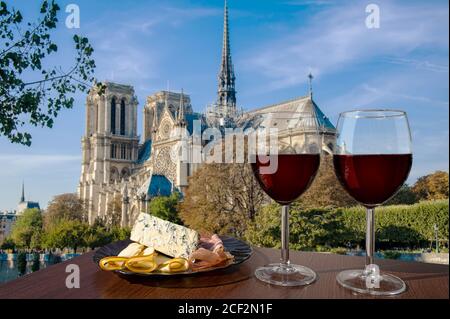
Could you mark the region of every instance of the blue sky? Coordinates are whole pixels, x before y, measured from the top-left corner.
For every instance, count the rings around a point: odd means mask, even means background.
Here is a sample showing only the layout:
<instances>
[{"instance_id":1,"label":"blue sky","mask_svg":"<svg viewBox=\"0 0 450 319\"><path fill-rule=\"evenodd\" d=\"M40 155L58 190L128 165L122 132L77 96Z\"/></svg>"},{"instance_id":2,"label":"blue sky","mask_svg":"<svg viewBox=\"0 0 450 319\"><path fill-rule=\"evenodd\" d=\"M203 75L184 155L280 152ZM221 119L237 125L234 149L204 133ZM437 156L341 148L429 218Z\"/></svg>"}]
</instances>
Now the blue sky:
<instances>
[{"instance_id":1,"label":"blue sky","mask_svg":"<svg viewBox=\"0 0 450 319\"><path fill-rule=\"evenodd\" d=\"M448 171L449 131L449 58L448 1L391 1L229 0L232 51L237 78L238 104L247 110L304 95L307 91L307 74L311 71L315 77L313 84L316 102L335 124L339 113L348 109L380 107L402 109L408 112L412 128L414 151L414 165L408 182L413 183L418 177L439 169ZM191 97L194 110L202 111L207 104L215 100L216 78L219 66L222 38L223 0L96 1L57 1L62 8L59 25L53 36L59 44L59 52L48 62L68 67L73 54L71 38L74 33L81 33L89 38L94 47L97 67L96 78L134 85L139 101L138 125L140 130L142 118L141 113L146 96L168 87L173 90L184 89ZM53 129L32 128L33 146L27 147L10 144L4 137L0 137L0 209L14 209L20 197L21 182L25 181L27 199L39 201L44 208L53 195L68 192L75 192L79 177L81 156L80 141L84 128L84 94L76 95L76 107L60 114ZM75 31L66 28L64 7L71 2L80 6L81 28ZM380 7L380 29L368 29L365 24L367 4L374 2ZM22 10L26 19L36 17L38 10L38 1L21 1L6 2Z\"/></svg>"}]
</instances>

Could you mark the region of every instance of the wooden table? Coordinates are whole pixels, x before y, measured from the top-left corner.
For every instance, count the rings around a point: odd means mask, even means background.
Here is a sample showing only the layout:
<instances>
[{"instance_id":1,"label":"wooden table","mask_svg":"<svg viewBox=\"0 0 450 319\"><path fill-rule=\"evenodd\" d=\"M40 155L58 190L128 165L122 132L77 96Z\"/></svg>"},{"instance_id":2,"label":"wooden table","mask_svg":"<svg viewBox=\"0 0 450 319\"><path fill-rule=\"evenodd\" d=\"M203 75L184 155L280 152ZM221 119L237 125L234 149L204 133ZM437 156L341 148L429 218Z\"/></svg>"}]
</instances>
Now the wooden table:
<instances>
[{"instance_id":1,"label":"wooden table","mask_svg":"<svg viewBox=\"0 0 450 319\"><path fill-rule=\"evenodd\" d=\"M114 273L102 271L92 261L92 252L25 276L13 281L0 285L0 299L13 298L81 298L86 299L109 298L157 298L194 299L249 298L254 299L329 298L333 299L352 298L375 298L370 296L354 294L336 284L336 274L343 269L364 267L364 257L345 256L330 254L291 251L291 261L310 267L318 273L319 278L315 283L309 286L298 288L275 287L261 282L254 277L255 267L279 260L279 250L260 248L255 248L252 257L241 265L210 273L184 277L145 278L135 277L122 277ZM377 260L382 269L392 272L406 281L408 288L406 292L393 298L449 298L449 265L440 265L390 260ZM67 289L65 283L68 274L65 267L69 264L77 264L80 269L80 288Z\"/></svg>"}]
</instances>

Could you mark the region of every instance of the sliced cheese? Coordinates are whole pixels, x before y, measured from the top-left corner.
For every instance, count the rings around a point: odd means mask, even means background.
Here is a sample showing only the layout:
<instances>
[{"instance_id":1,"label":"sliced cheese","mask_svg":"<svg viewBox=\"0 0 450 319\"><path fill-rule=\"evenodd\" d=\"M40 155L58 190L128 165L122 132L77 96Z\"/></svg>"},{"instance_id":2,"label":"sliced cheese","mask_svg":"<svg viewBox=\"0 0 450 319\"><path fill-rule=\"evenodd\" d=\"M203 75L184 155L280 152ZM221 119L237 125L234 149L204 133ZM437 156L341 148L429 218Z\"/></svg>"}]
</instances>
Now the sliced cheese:
<instances>
[{"instance_id":1,"label":"sliced cheese","mask_svg":"<svg viewBox=\"0 0 450 319\"><path fill-rule=\"evenodd\" d=\"M196 251L200 236L196 231L161 219L146 213L140 213L132 230L130 239L141 244L154 249L159 252L171 257L179 257L188 259L192 252Z\"/></svg>"}]
</instances>

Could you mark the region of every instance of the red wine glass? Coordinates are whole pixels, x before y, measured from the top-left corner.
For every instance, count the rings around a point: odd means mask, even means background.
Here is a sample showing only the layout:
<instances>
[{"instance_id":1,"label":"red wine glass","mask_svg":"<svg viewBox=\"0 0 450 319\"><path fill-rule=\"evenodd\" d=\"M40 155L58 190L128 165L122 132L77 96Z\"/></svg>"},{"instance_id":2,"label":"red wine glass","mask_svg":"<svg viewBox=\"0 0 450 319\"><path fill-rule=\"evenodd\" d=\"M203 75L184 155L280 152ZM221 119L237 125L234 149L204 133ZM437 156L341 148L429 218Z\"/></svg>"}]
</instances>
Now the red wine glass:
<instances>
[{"instance_id":1,"label":"red wine glass","mask_svg":"<svg viewBox=\"0 0 450 319\"><path fill-rule=\"evenodd\" d=\"M408 177L412 163L412 145L409 125L406 113L402 111L390 110L358 110L341 113L337 124L337 143L333 159L336 175L346 191L357 201L366 207L366 265L364 269L352 270L346 270L338 274L337 281L344 287L360 293L375 295L395 295L405 291L406 285L403 280L391 274L380 272L379 266L374 263L375 241L374 213L376 207L384 203L399 190Z\"/></svg>"},{"instance_id":2,"label":"red wine glass","mask_svg":"<svg viewBox=\"0 0 450 319\"><path fill-rule=\"evenodd\" d=\"M298 286L310 284L315 281L317 276L315 272L307 267L290 263L289 256L289 205L303 194L308 188L314 179L320 164L321 141L318 134L318 124L316 119L311 113L293 112L270 112L257 114L260 119L259 128L270 132L262 138L258 132L257 147L253 153L252 168L255 176L261 187L269 197L281 205L281 262L257 268L255 274L258 279L271 284L283 286ZM272 145L273 141L277 145Z\"/></svg>"}]
</instances>

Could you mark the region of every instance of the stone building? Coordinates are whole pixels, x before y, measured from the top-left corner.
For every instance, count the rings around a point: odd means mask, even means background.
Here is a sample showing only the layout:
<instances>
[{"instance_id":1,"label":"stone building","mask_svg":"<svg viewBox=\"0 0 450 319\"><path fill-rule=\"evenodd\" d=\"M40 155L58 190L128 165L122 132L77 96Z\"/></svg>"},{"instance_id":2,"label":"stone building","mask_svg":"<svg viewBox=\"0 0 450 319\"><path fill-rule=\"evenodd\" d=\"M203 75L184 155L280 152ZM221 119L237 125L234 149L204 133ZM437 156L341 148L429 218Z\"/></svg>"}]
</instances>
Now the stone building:
<instances>
[{"instance_id":1,"label":"stone building","mask_svg":"<svg viewBox=\"0 0 450 319\"><path fill-rule=\"evenodd\" d=\"M153 197L170 195L174 190L183 192L188 185L188 179L201 164L193 160L194 153L188 151L186 159L176 159L172 152L184 137L183 132L193 136L194 123L200 123L201 130L210 127L237 126L247 118L266 111L285 111L308 112L317 119L314 122L322 135L322 148L326 151L331 151L334 145L335 128L312 99L312 89L307 96L253 110L245 113L237 108L235 84L236 79L231 55L228 18L228 9L225 2L222 58L218 80L217 102L202 113L194 113L189 94L161 91L147 97L143 110L143 122L142 137L137 134L137 111L138 103L133 87L105 81L106 91L101 95L94 87L86 98L86 124L85 134L82 139L82 166L78 192L79 196L87 205L90 224L97 218L108 220L111 216L111 203L118 200L121 204L120 219L122 226L131 225L139 213L146 210L148 204ZM303 132L293 132L300 136Z\"/></svg>"},{"instance_id":2,"label":"stone building","mask_svg":"<svg viewBox=\"0 0 450 319\"><path fill-rule=\"evenodd\" d=\"M0 211L0 243L2 243L4 239L9 236L12 228L17 219L26 209L30 209L34 208L40 210L40 207L38 202L31 201L27 201L25 197L25 187L22 183L22 190L21 197L16 210L6 211Z\"/></svg>"}]
</instances>

